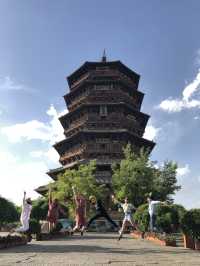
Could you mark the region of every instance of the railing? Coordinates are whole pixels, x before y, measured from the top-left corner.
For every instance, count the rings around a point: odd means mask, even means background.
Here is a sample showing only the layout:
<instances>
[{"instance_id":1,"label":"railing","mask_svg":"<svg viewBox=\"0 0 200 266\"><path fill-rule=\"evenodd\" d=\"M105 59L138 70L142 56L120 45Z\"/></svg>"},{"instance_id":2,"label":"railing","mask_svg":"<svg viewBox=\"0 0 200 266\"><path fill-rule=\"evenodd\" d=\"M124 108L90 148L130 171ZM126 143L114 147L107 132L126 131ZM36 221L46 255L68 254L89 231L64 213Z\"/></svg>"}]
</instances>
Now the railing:
<instances>
[{"instance_id":1,"label":"railing","mask_svg":"<svg viewBox=\"0 0 200 266\"><path fill-rule=\"evenodd\" d=\"M73 88L75 87L82 82L82 81L87 80L90 75L90 73L85 73L87 74L82 75L78 80L72 83L71 88L71 89L75 89Z\"/></svg>"},{"instance_id":2,"label":"railing","mask_svg":"<svg viewBox=\"0 0 200 266\"><path fill-rule=\"evenodd\" d=\"M79 145L79 146L67 151L65 154L60 157L60 161L63 161L69 159L71 157L82 154L85 150L85 145Z\"/></svg>"},{"instance_id":3,"label":"railing","mask_svg":"<svg viewBox=\"0 0 200 266\"><path fill-rule=\"evenodd\" d=\"M95 79L100 77L105 78L111 78L111 80L118 80L122 81L128 85L129 86L134 88L135 90L136 86L136 85L134 81L128 76L117 70L109 69L107 70L97 70L91 71L81 76L78 80L73 82L71 86L71 89L73 89L82 82L86 80L95 80Z\"/></svg>"}]
</instances>

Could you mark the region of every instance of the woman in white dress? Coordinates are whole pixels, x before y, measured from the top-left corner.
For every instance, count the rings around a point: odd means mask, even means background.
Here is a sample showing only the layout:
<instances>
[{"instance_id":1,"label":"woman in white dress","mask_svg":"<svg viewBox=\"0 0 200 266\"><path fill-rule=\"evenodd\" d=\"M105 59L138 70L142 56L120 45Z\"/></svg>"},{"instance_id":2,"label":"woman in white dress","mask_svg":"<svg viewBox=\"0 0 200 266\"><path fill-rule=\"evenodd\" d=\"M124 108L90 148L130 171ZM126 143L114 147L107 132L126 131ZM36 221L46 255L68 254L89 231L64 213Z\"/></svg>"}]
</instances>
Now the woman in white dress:
<instances>
[{"instance_id":1,"label":"woman in white dress","mask_svg":"<svg viewBox=\"0 0 200 266\"><path fill-rule=\"evenodd\" d=\"M29 230L29 224L30 216L32 208L32 202L30 198L26 198L26 192L24 192L23 202L21 215L20 218L21 226L14 231L19 232L25 232Z\"/></svg>"}]
</instances>

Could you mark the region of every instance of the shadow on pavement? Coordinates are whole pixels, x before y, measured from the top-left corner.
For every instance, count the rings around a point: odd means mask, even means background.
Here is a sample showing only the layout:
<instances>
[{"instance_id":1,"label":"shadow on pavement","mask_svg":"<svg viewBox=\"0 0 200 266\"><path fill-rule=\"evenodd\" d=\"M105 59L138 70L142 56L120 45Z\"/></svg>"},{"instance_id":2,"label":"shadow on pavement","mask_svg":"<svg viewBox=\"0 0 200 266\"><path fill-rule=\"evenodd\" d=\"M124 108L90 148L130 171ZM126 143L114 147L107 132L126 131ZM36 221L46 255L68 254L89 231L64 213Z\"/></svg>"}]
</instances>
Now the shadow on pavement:
<instances>
[{"instance_id":1,"label":"shadow on pavement","mask_svg":"<svg viewBox=\"0 0 200 266\"><path fill-rule=\"evenodd\" d=\"M40 242L31 243L25 246L19 246L14 248L10 248L5 250L0 250L0 254L5 253L3 254L20 253L58 253L56 254L63 253L97 253L102 253L109 254L107 253L118 254L137 255L156 254L165 255L169 254L173 255L178 254L178 255L190 253L191 255L192 251L191 250L177 249L169 250L152 248L130 249L123 249L123 247L115 248L116 247L109 248L111 247L105 247L94 245L69 245L57 244L59 245L51 244L40 244ZM196 255L197 255L197 252L193 251Z\"/></svg>"}]
</instances>

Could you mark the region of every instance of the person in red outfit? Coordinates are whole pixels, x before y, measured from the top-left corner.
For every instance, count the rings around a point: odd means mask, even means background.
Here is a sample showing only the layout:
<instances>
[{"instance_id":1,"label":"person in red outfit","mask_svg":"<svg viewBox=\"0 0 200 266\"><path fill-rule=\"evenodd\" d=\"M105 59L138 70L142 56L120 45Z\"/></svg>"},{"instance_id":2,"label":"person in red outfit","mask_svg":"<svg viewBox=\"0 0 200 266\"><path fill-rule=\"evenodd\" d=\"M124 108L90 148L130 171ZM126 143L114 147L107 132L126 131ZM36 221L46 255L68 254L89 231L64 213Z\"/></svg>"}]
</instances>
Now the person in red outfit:
<instances>
[{"instance_id":1,"label":"person in red outfit","mask_svg":"<svg viewBox=\"0 0 200 266\"><path fill-rule=\"evenodd\" d=\"M74 229L73 227L73 232L76 232L74 231L79 230L81 233L82 236L85 228L86 218L86 201L84 197L80 193L76 193L75 188L76 187L72 187L76 207L75 212L75 219L76 223Z\"/></svg>"},{"instance_id":2,"label":"person in red outfit","mask_svg":"<svg viewBox=\"0 0 200 266\"><path fill-rule=\"evenodd\" d=\"M51 232L55 227L57 223L59 217L59 213L61 213L65 215L66 214L65 212L60 205L58 199L56 199L52 200L51 188L49 191L49 205L47 217L47 221L49 222L49 232Z\"/></svg>"}]
</instances>

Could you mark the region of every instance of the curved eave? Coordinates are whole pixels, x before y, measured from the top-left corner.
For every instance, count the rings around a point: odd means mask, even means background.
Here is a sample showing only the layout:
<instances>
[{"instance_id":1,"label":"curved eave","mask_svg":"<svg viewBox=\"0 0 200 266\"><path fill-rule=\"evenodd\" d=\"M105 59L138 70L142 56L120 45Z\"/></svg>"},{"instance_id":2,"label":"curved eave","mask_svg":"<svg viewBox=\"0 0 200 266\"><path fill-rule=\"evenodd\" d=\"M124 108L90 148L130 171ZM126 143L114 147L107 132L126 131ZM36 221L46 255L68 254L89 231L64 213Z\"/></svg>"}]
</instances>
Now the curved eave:
<instances>
[{"instance_id":1,"label":"curved eave","mask_svg":"<svg viewBox=\"0 0 200 266\"><path fill-rule=\"evenodd\" d=\"M42 186L41 186L35 189L35 191L39 194L43 196L45 196L45 195L48 191L49 190L48 185L44 185Z\"/></svg>"},{"instance_id":2,"label":"curved eave","mask_svg":"<svg viewBox=\"0 0 200 266\"><path fill-rule=\"evenodd\" d=\"M63 149L67 150L67 144L73 145L72 144L72 143L76 144L78 143L77 139L79 138L77 137L81 137L85 134L97 134L95 135L102 134L127 134L137 141L142 144L143 143L145 147L146 145L150 147L150 151L151 150L154 148L155 144L154 142L138 136L132 133L125 129L121 129L119 130L82 130L78 132L69 138L67 138L59 142L54 145L53 146L59 154L61 156ZM65 148L63 148L63 145L65 145ZM127 139L129 139L129 138L127 135Z\"/></svg>"},{"instance_id":3,"label":"curved eave","mask_svg":"<svg viewBox=\"0 0 200 266\"><path fill-rule=\"evenodd\" d=\"M70 112L63 115L64 116L59 117L59 120L64 129L65 129L68 118L69 120L74 115L80 112L80 111L88 106L93 106L102 105L101 103L97 104L98 103L83 103L74 110ZM122 105L127 107L133 111L138 117L141 115L144 117L145 123L145 127L149 119L150 115L147 114L136 109L124 102L120 102L118 103L108 103L105 105Z\"/></svg>"},{"instance_id":4,"label":"curved eave","mask_svg":"<svg viewBox=\"0 0 200 266\"><path fill-rule=\"evenodd\" d=\"M63 97L67 105L69 103L70 97L77 93L77 91L79 91L83 89L85 85L89 84L93 84L94 82L86 80L83 80L81 84L77 85L76 91L75 89L70 91L66 94ZM139 94L141 99L142 97L142 100L145 94L139 90L137 89L133 89L134 93L138 94L138 96ZM130 86L126 86L128 85L122 81L124 80L118 80L114 82L122 84L122 86L130 88ZM95 83L96 85L96 80Z\"/></svg>"},{"instance_id":5,"label":"curved eave","mask_svg":"<svg viewBox=\"0 0 200 266\"><path fill-rule=\"evenodd\" d=\"M45 174L48 174L52 179L56 181L58 179L58 175L64 173L65 170L70 169L80 164L83 164L89 162L86 160L78 160L80 161L76 161L61 167L53 169L51 169Z\"/></svg>"},{"instance_id":6,"label":"curved eave","mask_svg":"<svg viewBox=\"0 0 200 266\"><path fill-rule=\"evenodd\" d=\"M103 66L101 67L108 66L115 66L122 70L122 71L128 75L132 78L136 78L137 82L137 86L138 85L140 77L141 76L129 68L120 61L118 60L119 61L115 61L97 62L90 62L86 61L83 65L76 70L70 75L67 78L68 83L70 87L72 87L71 86L75 80L77 80L80 76L84 74L91 69L95 69L93 68L98 67Z\"/></svg>"}]
</instances>

